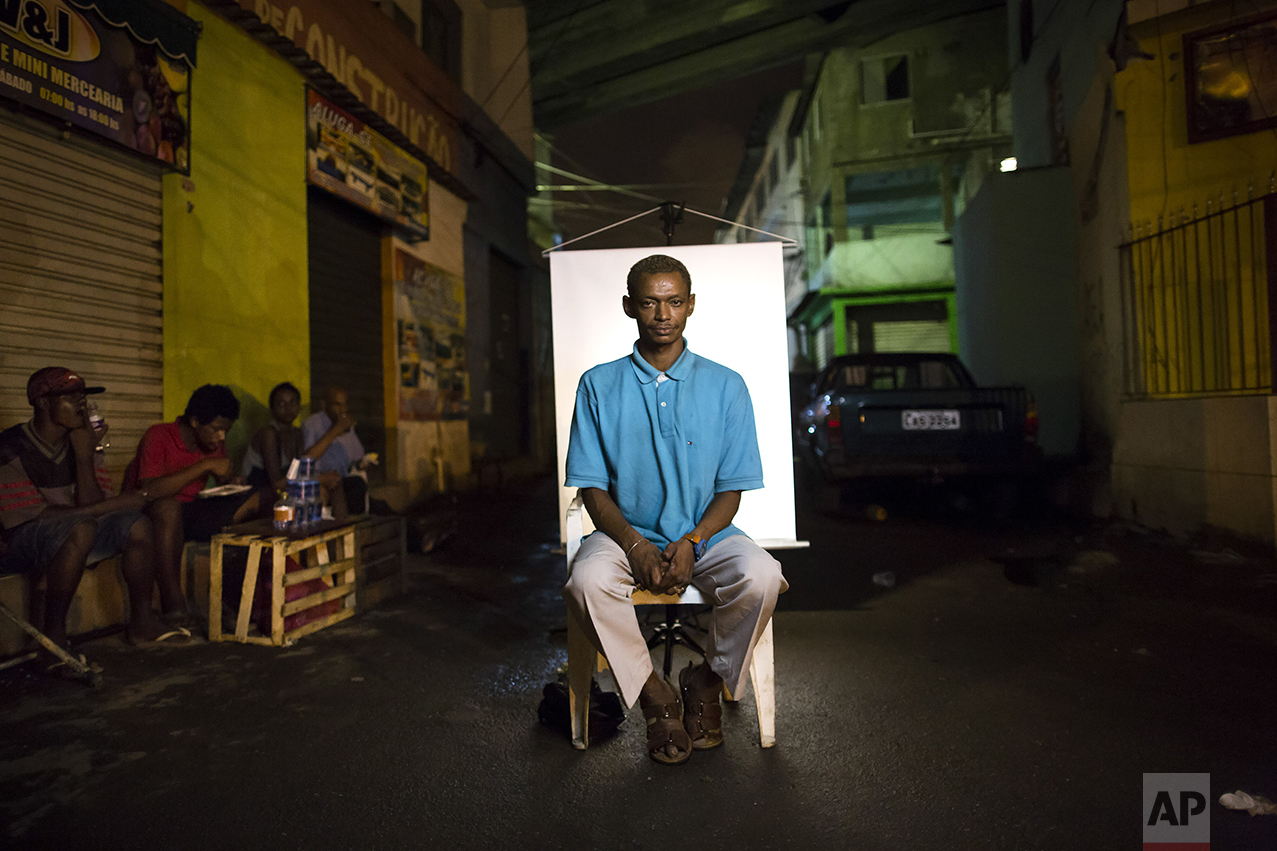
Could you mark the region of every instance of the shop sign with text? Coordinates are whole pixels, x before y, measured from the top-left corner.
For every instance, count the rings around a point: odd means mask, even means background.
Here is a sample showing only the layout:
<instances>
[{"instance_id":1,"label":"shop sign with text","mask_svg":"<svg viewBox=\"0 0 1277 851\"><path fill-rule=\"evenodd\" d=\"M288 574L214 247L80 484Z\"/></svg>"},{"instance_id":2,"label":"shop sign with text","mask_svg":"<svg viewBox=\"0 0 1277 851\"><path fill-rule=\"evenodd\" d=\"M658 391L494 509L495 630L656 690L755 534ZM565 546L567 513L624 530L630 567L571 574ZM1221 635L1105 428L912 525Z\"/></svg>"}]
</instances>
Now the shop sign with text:
<instances>
[{"instance_id":1,"label":"shop sign with text","mask_svg":"<svg viewBox=\"0 0 1277 851\"><path fill-rule=\"evenodd\" d=\"M65 0L0 0L0 95L117 142L144 155L156 158L188 173L190 68L184 57L166 56L159 44L141 41L132 34L127 22L109 22L91 8L80 9Z\"/></svg>"},{"instance_id":2,"label":"shop sign with text","mask_svg":"<svg viewBox=\"0 0 1277 851\"><path fill-rule=\"evenodd\" d=\"M310 182L363 207L402 228L406 237L412 240L424 240L429 238L428 179L425 165L314 91L309 91L307 132L308 178Z\"/></svg>"},{"instance_id":3,"label":"shop sign with text","mask_svg":"<svg viewBox=\"0 0 1277 851\"><path fill-rule=\"evenodd\" d=\"M426 56L372 4L327 0L238 0L239 4L303 50L350 90L361 102L398 129L425 154L452 174L457 174L457 122L452 116L460 107L460 93L442 71L433 68ZM454 102L451 112L440 105Z\"/></svg>"}]
</instances>

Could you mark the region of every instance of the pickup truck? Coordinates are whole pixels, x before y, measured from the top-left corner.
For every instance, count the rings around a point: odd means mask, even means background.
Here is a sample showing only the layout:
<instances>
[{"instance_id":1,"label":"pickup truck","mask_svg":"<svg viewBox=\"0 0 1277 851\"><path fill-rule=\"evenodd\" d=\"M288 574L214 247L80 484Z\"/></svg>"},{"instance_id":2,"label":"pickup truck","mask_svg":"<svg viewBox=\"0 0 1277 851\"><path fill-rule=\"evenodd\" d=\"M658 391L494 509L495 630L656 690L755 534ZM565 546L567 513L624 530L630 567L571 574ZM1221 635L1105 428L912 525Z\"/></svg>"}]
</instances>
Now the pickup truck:
<instances>
[{"instance_id":1,"label":"pickup truck","mask_svg":"<svg viewBox=\"0 0 1277 851\"><path fill-rule=\"evenodd\" d=\"M801 459L830 484L866 477L910 477L935 480L958 476L997 476L1020 479L1036 471L1042 454L1036 443L1039 416L1033 398L1024 387L978 388L965 366L953 354L879 353L835 357L811 386L809 401L796 411L795 442Z\"/></svg>"}]
</instances>

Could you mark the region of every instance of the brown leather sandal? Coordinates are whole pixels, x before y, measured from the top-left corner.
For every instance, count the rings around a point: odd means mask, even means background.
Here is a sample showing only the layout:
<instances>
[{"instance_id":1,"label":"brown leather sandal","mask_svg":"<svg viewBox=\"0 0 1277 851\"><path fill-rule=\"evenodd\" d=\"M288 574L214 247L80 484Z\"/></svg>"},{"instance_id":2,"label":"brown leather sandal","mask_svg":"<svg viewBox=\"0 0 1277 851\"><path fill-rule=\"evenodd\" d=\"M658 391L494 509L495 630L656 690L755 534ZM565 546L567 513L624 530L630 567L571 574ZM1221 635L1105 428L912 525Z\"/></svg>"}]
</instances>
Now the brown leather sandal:
<instances>
[{"instance_id":1,"label":"brown leather sandal","mask_svg":"<svg viewBox=\"0 0 1277 851\"><path fill-rule=\"evenodd\" d=\"M693 668L690 662L679 674L679 682L683 705L683 724L686 734L691 738L691 747L696 750L711 749L723 744L722 725L722 708L716 691L712 702L693 700L689 684Z\"/></svg>"},{"instance_id":2,"label":"brown leather sandal","mask_svg":"<svg viewBox=\"0 0 1277 851\"><path fill-rule=\"evenodd\" d=\"M677 701L665 704L654 704L641 707L647 724L647 747L649 755L656 762L668 765L682 764L691 757L692 743L679 718L679 707ZM668 745L672 745L679 750L679 756L670 757L663 749Z\"/></svg>"}]
</instances>

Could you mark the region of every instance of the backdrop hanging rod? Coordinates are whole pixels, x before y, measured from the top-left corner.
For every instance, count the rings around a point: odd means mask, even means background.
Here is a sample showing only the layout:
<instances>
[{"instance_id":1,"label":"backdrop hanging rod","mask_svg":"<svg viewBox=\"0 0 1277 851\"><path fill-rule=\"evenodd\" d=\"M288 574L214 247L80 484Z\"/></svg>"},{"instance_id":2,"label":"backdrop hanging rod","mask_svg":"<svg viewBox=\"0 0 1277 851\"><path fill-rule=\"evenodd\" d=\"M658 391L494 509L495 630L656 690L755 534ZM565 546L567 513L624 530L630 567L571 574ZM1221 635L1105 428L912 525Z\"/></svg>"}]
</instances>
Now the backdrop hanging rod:
<instances>
[{"instance_id":1,"label":"backdrop hanging rod","mask_svg":"<svg viewBox=\"0 0 1277 851\"><path fill-rule=\"evenodd\" d=\"M799 244L797 239L752 227L737 222L733 222L714 215L704 213L687 207L685 211L731 226L774 237L783 243L793 246L797 246Z\"/></svg>"},{"instance_id":2,"label":"backdrop hanging rod","mask_svg":"<svg viewBox=\"0 0 1277 851\"><path fill-rule=\"evenodd\" d=\"M553 252L576 242L630 222L661 209L661 207L657 206L645 211L625 219L595 230L583 235L564 242L542 251L542 256L545 257Z\"/></svg>"},{"instance_id":3,"label":"backdrop hanging rod","mask_svg":"<svg viewBox=\"0 0 1277 851\"><path fill-rule=\"evenodd\" d=\"M595 230L544 250L541 253L543 257L574 243L635 220L663 209L664 204L647 210L622 220ZM683 208L683 211L695 214L730 226L739 227L757 233L773 237L785 244L796 247L799 243L796 239L734 222L689 208Z\"/></svg>"}]
</instances>

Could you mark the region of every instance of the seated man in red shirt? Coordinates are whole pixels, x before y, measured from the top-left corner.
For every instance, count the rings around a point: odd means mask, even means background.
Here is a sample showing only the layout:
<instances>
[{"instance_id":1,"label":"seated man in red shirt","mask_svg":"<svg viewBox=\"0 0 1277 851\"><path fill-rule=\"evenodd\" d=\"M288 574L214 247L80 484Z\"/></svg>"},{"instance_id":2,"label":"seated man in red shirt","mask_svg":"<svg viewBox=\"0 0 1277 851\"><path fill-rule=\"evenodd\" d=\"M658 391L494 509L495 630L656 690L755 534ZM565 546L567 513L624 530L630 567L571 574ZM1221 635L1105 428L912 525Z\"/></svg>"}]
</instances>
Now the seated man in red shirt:
<instances>
[{"instance_id":1,"label":"seated man in red shirt","mask_svg":"<svg viewBox=\"0 0 1277 851\"><path fill-rule=\"evenodd\" d=\"M203 385L192 394L183 415L172 422L153 425L145 433L139 445L130 484L148 491L153 501L148 512L154 528L156 580L161 594L162 617L170 623L181 624L190 618L180 584L181 555L185 541L207 541L226 526L250 519L259 508L259 494L246 486L242 492L224 496L199 497L211 475L218 484L243 484L243 478L231 478L232 467L225 450L225 435L239 416L239 403L228 386Z\"/></svg>"},{"instance_id":2,"label":"seated man in red shirt","mask_svg":"<svg viewBox=\"0 0 1277 851\"><path fill-rule=\"evenodd\" d=\"M102 434L95 434L86 417L86 395L104 392L102 387L87 387L79 374L62 367L45 367L30 375L26 396L33 409L33 419L0 432L0 573L44 574L46 581L44 635L62 647L67 646L66 616L86 565L120 553L122 572L128 588L131 615L125 639L135 644L173 637L151 610L153 580L151 523L141 514L148 500L147 490L111 497L101 454L94 449Z\"/></svg>"}]
</instances>

